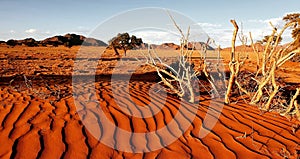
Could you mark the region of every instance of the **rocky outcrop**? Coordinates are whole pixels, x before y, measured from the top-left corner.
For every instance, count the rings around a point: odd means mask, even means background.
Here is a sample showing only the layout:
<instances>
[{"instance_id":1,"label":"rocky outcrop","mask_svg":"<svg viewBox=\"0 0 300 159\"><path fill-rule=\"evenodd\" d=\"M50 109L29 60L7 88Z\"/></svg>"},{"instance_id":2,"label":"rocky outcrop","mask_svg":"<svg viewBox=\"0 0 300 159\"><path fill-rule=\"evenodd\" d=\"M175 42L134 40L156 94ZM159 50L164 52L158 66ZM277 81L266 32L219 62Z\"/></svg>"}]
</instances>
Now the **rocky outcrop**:
<instances>
[{"instance_id":1,"label":"rocky outcrop","mask_svg":"<svg viewBox=\"0 0 300 159\"><path fill-rule=\"evenodd\" d=\"M164 43L160 46L165 49L170 49L179 50L180 48L180 46L176 44L172 43Z\"/></svg>"},{"instance_id":2,"label":"rocky outcrop","mask_svg":"<svg viewBox=\"0 0 300 159\"><path fill-rule=\"evenodd\" d=\"M23 40L18 40L18 45L23 45L31 47L38 46L39 42L32 38L27 38Z\"/></svg>"},{"instance_id":3,"label":"rocky outcrop","mask_svg":"<svg viewBox=\"0 0 300 159\"><path fill-rule=\"evenodd\" d=\"M76 45L93 46L107 46L107 44L102 41L92 38L87 38L81 35L71 34L67 34L63 36L56 36L49 38L46 39L40 42L43 44L56 46L61 45L63 45L67 47L78 46Z\"/></svg>"},{"instance_id":4,"label":"rocky outcrop","mask_svg":"<svg viewBox=\"0 0 300 159\"><path fill-rule=\"evenodd\" d=\"M77 46L81 45L88 46L107 46L107 44L100 40L99 40L92 38L87 38L81 35L71 34L67 34L63 36L60 35L44 39L45 40L37 41L33 38L29 38L22 40L14 40L12 39L7 41L6 44L10 46L22 45L31 47L38 46L49 46L47 45L54 46L58 46L63 45L67 47Z\"/></svg>"}]
</instances>

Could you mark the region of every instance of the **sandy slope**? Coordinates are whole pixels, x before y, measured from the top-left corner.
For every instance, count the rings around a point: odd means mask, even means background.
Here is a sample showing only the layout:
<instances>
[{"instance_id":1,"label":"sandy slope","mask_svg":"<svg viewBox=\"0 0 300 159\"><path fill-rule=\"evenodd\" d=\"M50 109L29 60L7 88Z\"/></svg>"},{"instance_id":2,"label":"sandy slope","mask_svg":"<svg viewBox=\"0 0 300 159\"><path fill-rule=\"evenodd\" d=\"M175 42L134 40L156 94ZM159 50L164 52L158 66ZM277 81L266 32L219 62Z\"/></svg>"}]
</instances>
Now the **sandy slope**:
<instances>
[{"instance_id":1,"label":"sandy slope","mask_svg":"<svg viewBox=\"0 0 300 159\"><path fill-rule=\"evenodd\" d=\"M197 115L192 124L183 136L170 145L162 149L147 153L136 153L138 154L120 152L106 146L98 141L83 125L79 117L72 97L66 97L55 103L50 103L48 100L31 97L24 93L11 92L7 87L2 87L0 93L0 121L1 125L0 130L0 158L8 158L12 157L19 158L125 158L238 158L282 158L284 155L295 159L300 150L300 132L295 121L289 121L285 118L273 113L261 114L256 108L243 104L234 104L224 107L218 122L211 132L204 138L197 137L203 120L206 114L210 101L208 96L202 96ZM133 118L126 114L120 111L120 107L113 101L112 96L110 83L105 81L96 82L96 86L99 90L99 101L101 101L101 107L105 112L109 119L121 128L130 131L139 132L154 131L161 128L166 124L172 120L177 111L180 102L177 98L170 96L167 97L166 103L161 103L162 99L159 93L150 99L157 105L161 104L165 107L152 118L141 119ZM131 99L124 99L124 102L128 105L133 102L143 107L150 102L148 91L153 83L149 82L133 81L130 83L131 93ZM120 94L126 92L126 87L125 82L119 81L118 85ZM81 98L88 98L83 93ZM216 106L223 103L215 102ZM63 83L68 86L71 83Z\"/></svg>"}]
</instances>

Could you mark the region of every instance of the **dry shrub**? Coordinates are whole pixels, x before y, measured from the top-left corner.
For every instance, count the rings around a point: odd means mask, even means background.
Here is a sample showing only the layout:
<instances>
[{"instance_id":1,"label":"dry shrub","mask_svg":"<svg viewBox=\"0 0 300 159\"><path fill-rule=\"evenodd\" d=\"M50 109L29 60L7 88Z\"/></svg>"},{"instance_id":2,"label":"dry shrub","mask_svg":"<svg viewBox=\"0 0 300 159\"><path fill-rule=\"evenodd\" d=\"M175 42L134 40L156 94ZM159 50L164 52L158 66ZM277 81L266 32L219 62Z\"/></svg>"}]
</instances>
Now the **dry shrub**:
<instances>
[{"instance_id":1,"label":"dry shrub","mask_svg":"<svg viewBox=\"0 0 300 159\"><path fill-rule=\"evenodd\" d=\"M235 21L231 19L231 21L235 28L232 40L232 50L231 59L229 66L231 74L228 83L228 87L225 99L225 103L230 104L230 97L242 97L247 102L258 107L264 111L276 111L285 116L289 116L290 115L295 116L300 120L300 112L298 104L299 87L291 93L286 93L292 91L285 89L288 87L282 79L277 74L278 69L285 63L300 53L299 35L294 40L283 46L278 46L282 35L286 29L294 25L294 22L288 22L280 31L270 23L273 28L272 34L268 36L263 53L260 55L255 48L252 38L251 33L250 34L251 44L254 52L257 56L257 72L241 71L247 58L241 60L241 54L235 52L235 43L239 28ZM239 38L245 46L246 45L245 38Z\"/></svg>"},{"instance_id":2,"label":"dry shrub","mask_svg":"<svg viewBox=\"0 0 300 159\"><path fill-rule=\"evenodd\" d=\"M13 79L9 81L9 86L11 90L19 93L25 93L33 98L37 98L45 100L49 100L50 103L56 102L61 100L63 98L71 96L71 88L67 86L62 86L58 84L54 84L57 83L54 78L51 82L51 80L44 80L43 76L37 75L33 75L35 76L28 77L24 74L20 74L13 77Z\"/></svg>"},{"instance_id":3,"label":"dry shrub","mask_svg":"<svg viewBox=\"0 0 300 159\"><path fill-rule=\"evenodd\" d=\"M212 39L208 38L206 43L192 42L189 41L190 31L190 27L185 35L180 27L176 23L172 16L170 16L175 26L181 35L180 46L180 52L177 59L174 63L170 64L165 63L158 55L154 49L153 50L149 44L148 54L144 56L147 60L146 64L156 69L157 73L161 80L160 83L166 87L168 93L177 95L178 97L183 98L192 103L194 103L197 96L196 94L200 93L201 89L214 97L220 97L222 88L220 88L215 77L221 79L225 79L224 76L219 69L214 70L218 76L214 76L210 73L213 71L211 65L206 58L207 54L207 50L214 41ZM193 54L198 54L201 59L198 63L197 67L194 65L192 57ZM217 66L219 63L216 63ZM202 80L198 79L202 78Z\"/></svg>"}]
</instances>

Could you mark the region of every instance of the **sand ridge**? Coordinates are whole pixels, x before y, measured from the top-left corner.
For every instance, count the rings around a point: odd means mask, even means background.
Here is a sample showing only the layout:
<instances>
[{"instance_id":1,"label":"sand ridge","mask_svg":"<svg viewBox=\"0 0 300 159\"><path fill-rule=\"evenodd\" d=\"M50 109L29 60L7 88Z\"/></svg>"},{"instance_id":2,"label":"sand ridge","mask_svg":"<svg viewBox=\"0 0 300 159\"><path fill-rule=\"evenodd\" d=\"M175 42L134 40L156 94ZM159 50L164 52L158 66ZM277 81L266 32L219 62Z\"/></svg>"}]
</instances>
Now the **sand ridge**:
<instances>
[{"instance_id":1,"label":"sand ridge","mask_svg":"<svg viewBox=\"0 0 300 159\"><path fill-rule=\"evenodd\" d=\"M2 87L0 93L0 120L1 124L0 135L0 154L1 158L74 158L173 158L171 157L187 158L281 158L285 155L294 158L299 155L300 131L293 132L296 122L290 122L285 118L273 113L266 113L262 115L256 108L245 104L232 104L224 107L218 122L209 134L204 138L199 138L198 135L201 125L210 104L209 96L202 97L196 117L186 132L180 138L170 145L162 149L147 153L140 153L136 154L117 151L99 142L84 126L77 113L75 105L72 97L66 97L57 102L53 103L46 100L28 96L24 93L11 92L8 88ZM121 112L119 107L112 101L111 87L110 83L106 81L96 82L96 85L99 89L99 101L101 101L101 108L105 110L107 116L117 125L123 129L136 132L145 132L159 129L172 120L178 108L178 98L171 96L167 97L166 103L161 103L162 99L158 95L151 99L155 104L164 104L164 109L152 118L148 118L140 119L131 117L127 114ZM147 92L153 83L149 82L133 81L130 84L132 94L131 99L124 99L125 104L129 104L134 101L141 106L150 102L149 95ZM120 93L125 92L126 87L125 82L119 81L118 85ZM215 102L216 105L223 104L220 102ZM84 94L82 94L82 98L87 98Z\"/></svg>"}]
</instances>

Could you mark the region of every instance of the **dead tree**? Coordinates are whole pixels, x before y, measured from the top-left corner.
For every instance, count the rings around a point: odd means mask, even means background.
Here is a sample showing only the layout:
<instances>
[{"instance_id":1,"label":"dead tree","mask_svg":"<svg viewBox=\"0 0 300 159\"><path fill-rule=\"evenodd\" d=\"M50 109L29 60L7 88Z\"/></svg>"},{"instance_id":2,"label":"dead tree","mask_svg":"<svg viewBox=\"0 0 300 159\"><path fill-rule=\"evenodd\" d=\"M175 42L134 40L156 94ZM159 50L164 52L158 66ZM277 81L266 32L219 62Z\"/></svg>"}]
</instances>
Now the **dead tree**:
<instances>
[{"instance_id":1,"label":"dead tree","mask_svg":"<svg viewBox=\"0 0 300 159\"><path fill-rule=\"evenodd\" d=\"M181 35L180 46L180 52L177 60L178 64L178 68L176 69L165 63L159 58L156 52L149 47L148 51L148 55L146 56L147 60L146 64L154 68L161 80L160 83L167 87L169 93L174 94L181 98L187 96L189 102L194 103L195 101L195 94L194 85L194 81L198 79L197 76L203 73L210 84L215 94L219 95L219 93L213 79L210 75L207 70L206 61L206 49L208 44L204 44L197 53L203 54L204 58L202 64L203 65L202 70L194 69L196 68L191 67L192 55L195 51L195 43L189 42L190 29L189 27L186 36L181 29L176 23L172 16L170 14L170 18L171 18L175 26ZM185 46L194 45L191 48ZM170 69L172 71L166 71Z\"/></svg>"},{"instance_id":2,"label":"dead tree","mask_svg":"<svg viewBox=\"0 0 300 159\"><path fill-rule=\"evenodd\" d=\"M292 23L287 23L279 33L278 34L277 28L273 27L273 32L269 38L266 45L265 50L263 53L262 66L261 70L262 74L261 78L260 79L256 79L258 85L258 89L254 94L252 97L250 104L256 104L262 99L263 95L263 91L267 85L272 87L268 90L269 94L269 97L267 102L261 108L264 110L269 110L270 106L271 103L273 99L278 92L279 88L278 84L276 82L276 70L283 64L297 54L300 50L298 49L300 45L299 43L295 43L295 41L292 42L287 46L283 48L279 49L277 48L279 44L282 35L287 28L295 24ZM276 37L276 39L274 45L272 45L273 40L274 42L274 37ZM259 73L260 73L258 69L257 75ZM273 26L272 23L271 26Z\"/></svg>"},{"instance_id":3,"label":"dead tree","mask_svg":"<svg viewBox=\"0 0 300 159\"><path fill-rule=\"evenodd\" d=\"M282 35L286 29L295 25L295 22L290 22L285 25L280 31L276 28L270 23L273 28L272 34L268 36L268 40L266 42L264 51L261 58L258 53L254 46L251 34L250 32L251 45L257 55L257 71L255 76L250 78L256 82L256 88L254 91L245 89L244 86L248 84L247 82L243 84L237 78L240 74L240 68L244 63L244 61L240 62L240 59L236 57L235 47L236 37L238 31L238 27L235 21L233 20L230 22L233 24L235 29L233 33L232 44L231 60L229 64L230 73L227 90L225 98L225 103L229 104L233 85L236 85L237 89L247 95L250 100L250 104L254 105L258 105L262 110L266 111L270 110L272 104L276 96L279 91L279 85L276 80L277 80L276 70L278 70L282 65L293 57L300 52L299 35L291 42L287 45L283 47L278 47L281 40ZM300 119L299 114L300 114L296 99L299 94L299 90L298 88L295 94L290 101L290 105L286 107L284 112L282 115L292 114L296 114ZM239 58L239 52L237 55ZM291 110L295 110L292 113Z\"/></svg>"},{"instance_id":4,"label":"dead tree","mask_svg":"<svg viewBox=\"0 0 300 159\"><path fill-rule=\"evenodd\" d=\"M232 46L230 62L229 61L230 76L228 82L227 90L225 96L225 103L228 104L230 103L230 98L232 90L234 84L238 85L237 86L240 90L241 91L247 94L249 94L241 85L237 79L237 77L239 74L241 65L243 65L246 59L246 58L242 61L240 61L240 53L236 54L235 47L236 39L239 28L235 20L234 20L229 21L233 24L234 28L232 42ZM242 41L243 45L246 45L244 40L245 38L240 37L240 38Z\"/></svg>"},{"instance_id":5,"label":"dead tree","mask_svg":"<svg viewBox=\"0 0 300 159\"><path fill-rule=\"evenodd\" d=\"M225 96L225 103L228 104L230 103L230 95L232 91L232 87L235 81L235 79L237 75L239 72L239 58L236 62L235 55L236 57L235 50L235 44L238 31L239 28L235 20L234 20L229 21L233 24L234 28L233 36L232 41L231 59L229 63L230 74L230 78L229 78L227 90Z\"/></svg>"}]
</instances>

